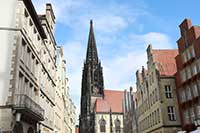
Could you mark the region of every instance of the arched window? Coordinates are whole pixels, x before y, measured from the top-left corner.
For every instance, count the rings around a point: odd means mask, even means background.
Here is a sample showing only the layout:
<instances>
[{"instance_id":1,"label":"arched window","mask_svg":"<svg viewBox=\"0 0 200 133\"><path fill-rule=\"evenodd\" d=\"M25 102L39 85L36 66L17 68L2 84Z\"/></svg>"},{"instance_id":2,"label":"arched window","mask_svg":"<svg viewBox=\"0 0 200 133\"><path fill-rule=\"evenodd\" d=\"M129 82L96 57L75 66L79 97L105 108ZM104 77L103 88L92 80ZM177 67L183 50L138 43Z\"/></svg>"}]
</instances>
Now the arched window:
<instances>
[{"instance_id":1,"label":"arched window","mask_svg":"<svg viewBox=\"0 0 200 133\"><path fill-rule=\"evenodd\" d=\"M115 129L116 133L120 133L121 129L120 124L121 126L120 120L117 118L115 121Z\"/></svg>"},{"instance_id":2,"label":"arched window","mask_svg":"<svg viewBox=\"0 0 200 133\"><path fill-rule=\"evenodd\" d=\"M102 117L100 121L99 120L100 129L100 133L105 133L106 131L106 126L105 128L106 122Z\"/></svg>"}]
</instances>

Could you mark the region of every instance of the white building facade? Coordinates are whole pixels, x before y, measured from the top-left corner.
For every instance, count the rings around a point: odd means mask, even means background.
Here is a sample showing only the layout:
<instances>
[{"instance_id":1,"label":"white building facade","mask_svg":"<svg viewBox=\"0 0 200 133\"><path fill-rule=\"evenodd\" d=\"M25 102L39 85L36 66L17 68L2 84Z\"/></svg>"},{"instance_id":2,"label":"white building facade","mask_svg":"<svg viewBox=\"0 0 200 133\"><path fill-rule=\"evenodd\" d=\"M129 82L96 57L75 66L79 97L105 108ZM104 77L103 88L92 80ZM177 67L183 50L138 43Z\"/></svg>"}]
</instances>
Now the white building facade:
<instances>
[{"instance_id":1,"label":"white building facade","mask_svg":"<svg viewBox=\"0 0 200 133\"><path fill-rule=\"evenodd\" d=\"M56 88L55 103L56 101L54 112L54 125L55 133L74 133L75 131L75 116L76 118L75 111L76 109L74 104L71 99L69 94L68 79L66 76L66 62L64 59L63 52L63 48L58 46L57 47L57 61L56 65L57 67L56 76L57 79L56 86L57 84Z\"/></svg>"},{"instance_id":2,"label":"white building facade","mask_svg":"<svg viewBox=\"0 0 200 133\"><path fill-rule=\"evenodd\" d=\"M3 1L0 1L0 16L3 18L0 22L0 40L1 44L0 55L0 59L1 63L0 68L0 131L6 132L27 133L39 132L46 133L53 133L55 130L55 116L54 111L56 103L55 100L55 91L57 87L56 64L56 43L53 32L54 31L55 17L51 4L46 4L46 13L38 16L31 0L11 0ZM73 124L74 123L75 115L75 106L73 104L71 116ZM64 122L65 111L63 107L62 118ZM67 99L66 97L61 99ZM62 103L64 106L65 102ZM75 130L75 123L74 125Z\"/></svg>"}]
</instances>

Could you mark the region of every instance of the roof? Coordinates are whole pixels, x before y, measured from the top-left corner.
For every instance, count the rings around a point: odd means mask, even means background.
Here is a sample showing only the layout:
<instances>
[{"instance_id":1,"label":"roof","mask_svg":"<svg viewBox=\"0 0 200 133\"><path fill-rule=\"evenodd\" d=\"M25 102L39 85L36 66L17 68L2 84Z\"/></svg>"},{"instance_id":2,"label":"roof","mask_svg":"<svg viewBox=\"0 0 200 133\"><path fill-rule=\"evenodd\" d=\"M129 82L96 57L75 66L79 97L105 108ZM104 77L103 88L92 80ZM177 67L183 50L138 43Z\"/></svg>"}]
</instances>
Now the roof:
<instances>
[{"instance_id":1,"label":"roof","mask_svg":"<svg viewBox=\"0 0 200 133\"><path fill-rule=\"evenodd\" d=\"M122 104L124 93L124 91L108 90L104 90L104 99L97 99L96 102L96 106L95 111L98 112L110 112L110 108L113 113L123 113Z\"/></svg>"},{"instance_id":2,"label":"roof","mask_svg":"<svg viewBox=\"0 0 200 133\"><path fill-rule=\"evenodd\" d=\"M177 71L176 63L175 58L178 54L178 50L152 50L153 54L153 58L155 63L156 63L157 68L159 71L161 76L174 76L174 75Z\"/></svg>"}]
</instances>

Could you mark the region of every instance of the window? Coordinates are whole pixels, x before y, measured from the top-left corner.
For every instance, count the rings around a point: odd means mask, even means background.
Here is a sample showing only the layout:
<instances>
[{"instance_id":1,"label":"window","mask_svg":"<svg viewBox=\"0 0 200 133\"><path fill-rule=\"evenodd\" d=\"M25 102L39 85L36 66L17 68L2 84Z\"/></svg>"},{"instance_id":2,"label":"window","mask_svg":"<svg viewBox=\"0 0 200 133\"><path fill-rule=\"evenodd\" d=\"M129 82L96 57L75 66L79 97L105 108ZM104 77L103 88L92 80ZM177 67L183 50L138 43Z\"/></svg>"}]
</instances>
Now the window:
<instances>
[{"instance_id":1,"label":"window","mask_svg":"<svg viewBox=\"0 0 200 133\"><path fill-rule=\"evenodd\" d=\"M198 105L196 106L197 116L200 116L200 105Z\"/></svg>"},{"instance_id":2,"label":"window","mask_svg":"<svg viewBox=\"0 0 200 133\"><path fill-rule=\"evenodd\" d=\"M194 64L192 66L192 74L195 75L197 74L197 66L198 65Z\"/></svg>"},{"instance_id":3,"label":"window","mask_svg":"<svg viewBox=\"0 0 200 133\"><path fill-rule=\"evenodd\" d=\"M105 133L106 131L106 126L105 128L106 122L102 117L100 121L99 120L100 128L100 133Z\"/></svg>"},{"instance_id":4,"label":"window","mask_svg":"<svg viewBox=\"0 0 200 133\"><path fill-rule=\"evenodd\" d=\"M181 79L183 83L186 79L186 74L185 70L183 70L179 73L181 74Z\"/></svg>"},{"instance_id":5,"label":"window","mask_svg":"<svg viewBox=\"0 0 200 133\"><path fill-rule=\"evenodd\" d=\"M22 91L23 93L24 86L23 75L20 71L19 73L19 76L18 89Z\"/></svg>"},{"instance_id":6,"label":"window","mask_svg":"<svg viewBox=\"0 0 200 133\"><path fill-rule=\"evenodd\" d=\"M24 9L24 16L27 18L29 15L26 9Z\"/></svg>"},{"instance_id":7,"label":"window","mask_svg":"<svg viewBox=\"0 0 200 133\"><path fill-rule=\"evenodd\" d=\"M182 103L186 101L185 89L184 91L184 89L182 90L181 88L181 94L180 92L181 96L180 94L181 100Z\"/></svg>"},{"instance_id":8,"label":"window","mask_svg":"<svg viewBox=\"0 0 200 133\"><path fill-rule=\"evenodd\" d=\"M192 99L190 87L187 87L186 91L187 93L186 92L187 96L187 100L191 100Z\"/></svg>"},{"instance_id":9,"label":"window","mask_svg":"<svg viewBox=\"0 0 200 133\"><path fill-rule=\"evenodd\" d=\"M191 78L191 72L190 67L187 67L186 69L187 79Z\"/></svg>"},{"instance_id":10,"label":"window","mask_svg":"<svg viewBox=\"0 0 200 133\"><path fill-rule=\"evenodd\" d=\"M25 56L26 52L26 43L24 39L22 39L22 43L21 52L20 56L21 54L21 59L22 59L24 63L25 61L26 54Z\"/></svg>"},{"instance_id":11,"label":"window","mask_svg":"<svg viewBox=\"0 0 200 133\"><path fill-rule=\"evenodd\" d=\"M188 124L189 122L189 117L188 110L185 110L183 115L184 119L184 124Z\"/></svg>"},{"instance_id":12,"label":"window","mask_svg":"<svg viewBox=\"0 0 200 133\"><path fill-rule=\"evenodd\" d=\"M170 121L176 121L175 108L174 106L169 106L167 107L168 109L168 116Z\"/></svg>"},{"instance_id":13,"label":"window","mask_svg":"<svg viewBox=\"0 0 200 133\"><path fill-rule=\"evenodd\" d=\"M154 91L152 93L152 102L154 105L155 100Z\"/></svg>"},{"instance_id":14,"label":"window","mask_svg":"<svg viewBox=\"0 0 200 133\"><path fill-rule=\"evenodd\" d=\"M29 20L29 25L32 26L33 24L34 23L30 20L32 19Z\"/></svg>"},{"instance_id":15,"label":"window","mask_svg":"<svg viewBox=\"0 0 200 133\"><path fill-rule=\"evenodd\" d=\"M199 71L200 73L200 60L197 60L196 63L198 73Z\"/></svg>"},{"instance_id":16,"label":"window","mask_svg":"<svg viewBox=\"0 0 200 133\"><path fill-rule=\"evenodd\" d=\"M194 97L197 97L198 95L198 88L196 83L192 85L194 86L192 87L193 89L193 93Z\"/></svg>"},{"instance_id":17,"label":"window","mask_svg":"<svg viewBox=\"0 0 200 133\"><path fill-rule=\"evenodd\" d=\"M165 88L165 92L166 98L172 98L172 90L170 85L166 85Z\"/></svg>"},{"instance_id":18,"label":"window","mask_svg":"<svg viewBox=\"0 0 200 133\"><path fill-rule=\"evenodd\" d=\"M152 83L154 83L154 76L152 71Z\"/></svg>"},{"instance_id":19,"label":"window","mask_svg":"<svg viewBox=\"0 0 200 133\"><path fill-rule=\"evenodd\" d=\"M156 87L155 90L155 100L158 101L158 92Z\"/></svg>"},{"instance_id":20,"label":"window","mask_svg":"<svg viewBox=\"0 0 200 133\"><path fill-rule=\"evenodd\" d=\"M189 110L190 112L190 116L192 123L194 123L195 117L195 115L193 107L192 106Z\"/></svg>"},{"instance_id":21,"label":"window","mask_svg":"<svg viewBox=\"0 0 200 133\"><path fill-rule=\"evenodd\" d=\"M188 57L187 61L191 59L191 55L189 49L185 52L187 53L187 57Z\"/></svg>"},{"instance_id":22,"label":"window","mask_svg":"<svg viewBox=\"0 0 200 133\"><path fill-rule=\"evenodd\" d=\"M115 121L115 129L116 133L120 133L120 128L121 130L120 124L121 124L119 119L117 118Z\"/></svg>"},{"instance_id":23,"label":"window","mask_svg":"<svg viewBox=\"0 0 200 133\"><path fill-rule=\"evenodd\" d=\"M157 109L158 117L158 123L160 123L160 111L161 110Z\"/></svg>"},{"instance_id":24,"label":"window","mask_svg":"<svg viewBox=\"0 0 200 133\"><path fill-rule=\"evenodd\" d=\"M36 28L33 29L34 34L38 33L37 32Z\"/></svg>"},{"instance_id":25,"label":"window","mask_svg":"<svg viewBox=\"0 0 200 133\"><path fill-rule=\"evenodd\" d=\"M191 54L191 57L195 57L195 53L193 45L190 50Z\"/></svg>"},{"instance_id":26,"label":"window","mask_svg":"<svg viewBox=\"0 0 200 133\"><path fill-rule=\"evenodd\" d=\"M187 57L185 53L184 54L183 52L182 57L184 64L187 60Z\"/></svg>"}]
</instances>

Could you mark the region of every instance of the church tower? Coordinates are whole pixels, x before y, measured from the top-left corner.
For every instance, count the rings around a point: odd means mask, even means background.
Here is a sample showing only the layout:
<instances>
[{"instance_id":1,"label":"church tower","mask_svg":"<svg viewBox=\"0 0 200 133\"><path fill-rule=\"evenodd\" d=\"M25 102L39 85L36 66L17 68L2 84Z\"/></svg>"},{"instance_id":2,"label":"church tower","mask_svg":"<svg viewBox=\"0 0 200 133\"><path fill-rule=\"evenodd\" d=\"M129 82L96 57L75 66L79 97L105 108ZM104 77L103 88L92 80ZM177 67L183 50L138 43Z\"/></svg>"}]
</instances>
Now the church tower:
<instances>
[{"instance_id":1,"label":"church tower","mask_svg":"<svg viewBox=\"0 0 200 133\"><path fill-rule=\"evenodd\" d=\"M98 58L98 54L96 45L94 33L93 28L93 23L91 19L90 24L90 28L88 42L86 57L86 59L84 63L84 66L82 74L82 78L81 97L81 112L80 116L79 121L80 128L79 133L95 133L94 110L95 102L97 98L103 98L104 96L104 85L102 69L101 64Z\"/></svg>"}]
</instances>

